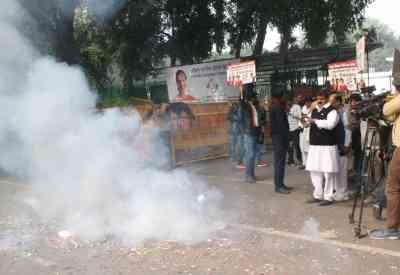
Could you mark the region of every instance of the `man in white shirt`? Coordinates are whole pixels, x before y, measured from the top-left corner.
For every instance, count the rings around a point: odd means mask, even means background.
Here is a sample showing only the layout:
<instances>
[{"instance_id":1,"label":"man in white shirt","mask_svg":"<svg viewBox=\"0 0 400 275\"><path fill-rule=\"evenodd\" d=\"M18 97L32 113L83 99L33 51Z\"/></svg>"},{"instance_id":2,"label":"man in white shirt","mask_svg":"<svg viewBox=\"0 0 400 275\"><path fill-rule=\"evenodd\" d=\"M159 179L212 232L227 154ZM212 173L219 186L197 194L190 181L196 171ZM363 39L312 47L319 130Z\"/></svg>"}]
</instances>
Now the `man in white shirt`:
<instances>
[{"instance_id":1,"label":"man in white shirt","mask_svg":"<svg viewBox=\"0 0 400 275\"><path fill-rule=\"evenodd\" d=\"M320 206L327 206L332 204L334 200L334 193L336 175L339 171L339 154L337 144L337 139L335 129L339 122L339 117L338 113L328 100L328 95L325 93L320 93L317 97L317 101L313 103L312 108L311 116L308 120L310 127L310 144L306 168L310 173L312 183L314 187L313 198L307 201L309 203L319 203Z\"/></svg>"},{"instance_id":2,"label":"man in white shirt","mask_svg":"<svg viewBox=\"0 0 400 275\"><path fill-rule=\"evenodd\" d=\"M351 130L347 110L343 107L342 103L342 97L337 95L331 95L330 99L330 103L335 107L338 112L340 119L338 127L339 127L338 132L338 146L340 158L339 159L339 172L336 174L337 178L335 182L335 193L334 197L335 201L344 201L349 199L348 192L348 159L350 150L351 142Z\"/></svg>"},{"instance_id":3,"label":"man in white shirt","mask_svg":"<svg viewBox=\"0 0 400 275\"><path fill-rule=\"evenodd\" d=\"M302 130L300 134L300 147L302 155L302 161L303 165L298 168L304 170L305 168L307 163L307 159L309 147L309 139L310 127L305 123L304 122L304 118L308 117L310 114L312 101L313 101L312 97L309 96L305 98L304 105L302 108L302 120L300 123Z\"/></svg>"},{"instance_id":4,"label":"man in white shirt","mask_svg":"<svg viewBox=\"0 0 400 275\"><path fill-rule=\"evenodd\" d=\"M288 165L295 165L294 157L294 153L296 154L297 164L302 166L302 156L300 146L299 137L301 129L299 124L301 120L302 116L302 112L301 107L298 103L298 98L295 98L295 100L291 99L288 100L288 107L290 108L288 113L289 131L289 138L288 161Z\"/></svg>"}]
</instances>

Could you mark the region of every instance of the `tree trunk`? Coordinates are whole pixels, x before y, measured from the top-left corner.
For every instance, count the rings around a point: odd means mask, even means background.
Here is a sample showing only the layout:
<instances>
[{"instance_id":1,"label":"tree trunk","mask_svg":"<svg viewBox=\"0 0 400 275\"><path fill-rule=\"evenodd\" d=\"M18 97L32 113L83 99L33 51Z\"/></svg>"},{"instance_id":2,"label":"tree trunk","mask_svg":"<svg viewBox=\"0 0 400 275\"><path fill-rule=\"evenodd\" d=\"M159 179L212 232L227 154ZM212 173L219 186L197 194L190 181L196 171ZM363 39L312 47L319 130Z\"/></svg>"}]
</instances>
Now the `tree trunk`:
<instances>
[{"instance_id":1,"label":"tree trunk","mask_svg":"<svg viewBox=\"0 0 400 275\"><path fill-rule=\"evenodd\" d=\"M279 49L280 56L283 63L287 63L289 46L291 35L291 30L285 27L281 32L281 41Z\"/></svg>"},{"instance_id":2,"label":"tree trunk","mask_svg":"<svg viewBox=\"0 0 400 275\"><path fill-rule=\"evenodd\" d=\"M74 33L74 26L75 12L79 4L79 0L70 0L70 1L59 7L60 16L57 21L56 32L55 36L56 38L56 51L57 57L60 61L65 62L70 65L80 64L81 59L80 50L75 40Z\"/></svg>"},{"instance_id":3,"label":"tree trunk","mask_svg":"<svg viewBox=\"0 0 400 275\"><path fill-rule=\"evenodd\" d=\"M134 74L130 73L126 73L124 76L123 83L123 87L126 93L128 93L132 90L133 86L133 80L132 75Z\"/></svg>"},{"instance_id":4,"label":"tree trunk","mask_svg":"<svg viewBox=\"0 0 400 275\"><path fill-rule=\"evenodd\" d=\"M239 29L239 34L236 40L235 41L234 47L233 51L234 49L234 54L235 58L240 58L241 56L241 52L243 41L242 35L242 31L240 30Z\"/></svg>"},{"instance_id":5,"label":"tree trunk","mask_svg":"<svg viewBox=\"0 0 400 275\"><path fill-rule=\"evenodd\" d=\"M263 51L263 48L265 40L268 21L266 17L262 17L261 20L260 24L258 28L257 36L254 49L253 51L253 55L256 56L262 55Z\"/></svg>"},{"instance_id":6,"label":"tree trunk","mask_svg":"<svg viewBox=\"0 0 400 275\"><path fill-rule=\"evenodd\" d=\"M65 62L70 65L74 65L79 64L81 60L80 51L78 46L75 40L74 34L73 19L69 18L70 19L66 19L59 23L58 27L58 31L56 35L56 56L61 62Z\"/></svg>"},{"instance_id":7,"label":"tree trunk","mask_svg":"<svg viewBox=\"0 0 400 275\"><path fill-rule=\"evenodd\" d=\"M176 31L177 33L176 26L176 21L175 14L176 12L174 8L171 15L171 29L172 33L169 41L169 50L170 54L171 64L172 67L176 66L177 59L176 48L175 49L176 41Z\"/></svg>"},{"instance_id":8,"label":"tree trunk","mask_svg":"<svg viewBox=\"0 0 400 275\"><path fill-rule=\"evenodd\" d=\"M171 60L171 65L172 67L176 66L176 62L177 58L176 58L175 54L172 54L170 58Z\"/></svg>"}]
</instances>

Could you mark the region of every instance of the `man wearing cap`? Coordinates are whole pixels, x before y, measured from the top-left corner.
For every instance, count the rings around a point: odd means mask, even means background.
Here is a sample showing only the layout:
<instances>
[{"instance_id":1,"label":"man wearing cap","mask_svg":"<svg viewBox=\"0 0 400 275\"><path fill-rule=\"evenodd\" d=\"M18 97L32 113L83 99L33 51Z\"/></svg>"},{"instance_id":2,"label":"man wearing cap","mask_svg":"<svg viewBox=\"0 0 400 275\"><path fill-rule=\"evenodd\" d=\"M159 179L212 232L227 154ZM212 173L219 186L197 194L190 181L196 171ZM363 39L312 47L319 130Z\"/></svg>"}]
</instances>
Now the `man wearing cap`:
<instances>
[{"instance_id":1,"label":"man wearing cap","mask_svg":"<svg viewBox=\"0 0 400 275\"><path fill-rule=\"evenodd\" d=\"M387 206L387 212L386 229L378 229L370 231L370 237L373 239L400 239L400 230L399 232L400 224L400 73L394 77L393 82L395 97L384 105L383 109L383 113L387 118L391 118L394 120L392 134L392 140L393 144L396 148L393 154L391 162L390 161L388 176L386 184Z\"/></svg>"},{"instance_id":2,"label":"man wearing cap","mask_svg":"<svg viewBox=\"0 0 400 275\"><path fill-rule=\"evenodd\" d=\"M339 170L339 154L337 145L337 141L335 129L339 122L339 117L338 113L328 100L328 93L320 92L317 97L317 100L313 103L312 108L311 116L308 120L310 127L310 144L306 168L310 173L312 183L314 187L313 198L307 201L309 203L319 203L320 206L327 206L332 204L334 200L334 188L335 186L336 174Z\"/></svg>"}]
</instances>

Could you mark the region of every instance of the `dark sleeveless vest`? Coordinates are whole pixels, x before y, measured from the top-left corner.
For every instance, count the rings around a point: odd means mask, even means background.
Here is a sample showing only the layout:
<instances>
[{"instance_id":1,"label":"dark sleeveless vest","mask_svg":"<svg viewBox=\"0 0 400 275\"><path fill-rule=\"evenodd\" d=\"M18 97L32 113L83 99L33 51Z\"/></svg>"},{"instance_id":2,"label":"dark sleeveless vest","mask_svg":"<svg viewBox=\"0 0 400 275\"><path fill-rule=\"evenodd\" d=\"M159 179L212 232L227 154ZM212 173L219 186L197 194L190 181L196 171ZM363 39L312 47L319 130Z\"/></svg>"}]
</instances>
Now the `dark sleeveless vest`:
<instances>
[{"instance_id":1,"label":"dark sleeveless vest","mask_svg":"<svg viewBox=\"0 0 400 275\"><path fill-rule=\"evenodd\" d=\"M337 145L338 144L337 133L337 126L333 129L332 130L322 129L318 128L316 124L312 124L310 130L310 145L329 146ZM319 113L317 109L314 109L311 115L311 118L318 120L326 120L328 115L331 111L335 110L336 109L331 106L327 107L329 108L323 108Z\"/></svg>"}]
</instances>

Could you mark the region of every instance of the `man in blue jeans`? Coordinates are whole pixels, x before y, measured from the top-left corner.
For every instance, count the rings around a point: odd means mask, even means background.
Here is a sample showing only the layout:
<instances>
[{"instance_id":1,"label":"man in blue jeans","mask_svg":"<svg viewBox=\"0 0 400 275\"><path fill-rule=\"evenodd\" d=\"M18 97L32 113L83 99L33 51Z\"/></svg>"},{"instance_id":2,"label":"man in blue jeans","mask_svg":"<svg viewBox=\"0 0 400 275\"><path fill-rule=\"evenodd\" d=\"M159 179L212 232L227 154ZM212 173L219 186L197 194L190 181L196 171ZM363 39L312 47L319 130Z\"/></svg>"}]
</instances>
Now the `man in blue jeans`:
<instances>
[{"instance_id":1,"label":"man in blue jeans","mask_svg":"<svg viewBox=\"0 0 400 275\"><path fill-rule=\"evenodd\" d=\"M268 166L267 162L261 158L263 158L264 148L265 148L264 139L264 127L266 123L266 112L263 106L261 106L259 101L256 98L254 101L253 99L253 104L256 108L258 117L259 125L257 129L257 133L256 154L255 160L257 168L258 167L264 167Z\"/></svg>"},{"instance_id":2,"label":"man in blue jeans","mask_svg":"<svg viewBox=\"0 0 400 275\"><path fill-rule=\"evenodd\" d=\"M230 160L234 163L236 163L239 159L237 152L237 148L239 139L239 130L238 111L239 109L237 104L235 102L230 108L228 115L229 127L229 152Z\"/></svg>"},{"instance_id":3,"label":"man in blue jeans","mask_svg":"<svg viewBox=\"0 0 400 275\"><path fill-rule=\"evenodd\" d=\"M274 176L275 192L282 194L289 194L293 187L289 187L284 184L285 168L285 164L289 143L289 127L285 105L281 97L282 97L281 93L276 93L272 95L270 109L270 116L271 130L273 150L274 166Z\"/></svg>"},{"instance_id":4,"label":"man in blue jeans","mask_svg":"<svg viewBox=\"0 0 400 275\"><path fill-rule=\"evenodd\" d=\"M254 105L251 101L252 84L247 84L244 91L243 85L241 88L241 96L239 114L239 120L242 126L244 137L244 148L245 172L246 176L245 181L248 183L256 183L255 172L255 163L257 140L257 131L259 124L256 107Z\"/></svg>"}]
</instances>

